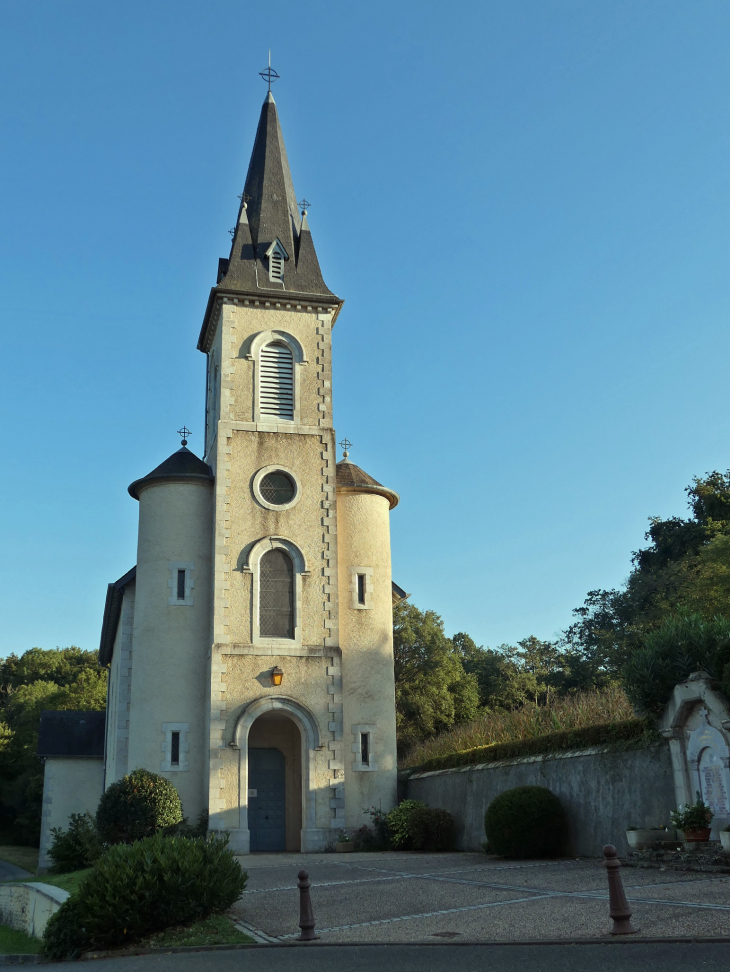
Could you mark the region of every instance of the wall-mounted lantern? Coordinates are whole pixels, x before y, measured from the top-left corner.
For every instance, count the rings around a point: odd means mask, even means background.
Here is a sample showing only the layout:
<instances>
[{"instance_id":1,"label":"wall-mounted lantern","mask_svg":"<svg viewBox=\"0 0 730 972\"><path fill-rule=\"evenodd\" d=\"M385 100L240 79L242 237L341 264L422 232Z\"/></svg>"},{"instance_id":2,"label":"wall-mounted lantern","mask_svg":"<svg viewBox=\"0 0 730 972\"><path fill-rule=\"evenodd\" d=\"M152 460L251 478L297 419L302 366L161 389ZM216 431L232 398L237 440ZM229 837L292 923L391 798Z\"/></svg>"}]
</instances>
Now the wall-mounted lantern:
<instances>
[{"instance_id":1,"label":"wall-mounted lantern","mask_svg":"<svg viewBox=\"0 0 730 972\"><path fill-rule=\"evenodd\" d=\"M271 676L272 680L272 684L276 687L281 686L283 679L283 670L277 666L272 671Z\"/></svg>"}]
</instances>

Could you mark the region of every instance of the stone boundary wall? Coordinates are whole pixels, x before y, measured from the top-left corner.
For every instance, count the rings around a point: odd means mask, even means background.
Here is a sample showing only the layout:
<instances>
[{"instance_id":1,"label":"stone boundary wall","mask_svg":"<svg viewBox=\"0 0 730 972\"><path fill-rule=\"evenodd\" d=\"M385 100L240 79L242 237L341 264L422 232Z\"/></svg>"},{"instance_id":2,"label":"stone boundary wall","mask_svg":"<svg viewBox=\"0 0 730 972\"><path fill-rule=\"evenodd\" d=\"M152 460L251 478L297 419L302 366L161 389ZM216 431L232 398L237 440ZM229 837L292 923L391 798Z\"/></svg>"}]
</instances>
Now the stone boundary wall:
<instances>
[{"instance_id":1,"label":"stone boundary wall","mask_svg":"<svg viewBox=\"0 0 730 972\"><path fill-rule=\"evenodd\" d=\"M42 938L47 922L69 896L68 892L59 888L39 882L0 884L0 922L36 938Z\"/></svg>"},{"instance_id":2,"label":"stone boundary wall","mask_svg":"<svg viewBox=\"0 0 730 972\"><path fill-rule=\"evenodd\" d=\"M481 850L484 839L484 814L488 805L499 793L517 786L536 785L547 787L560 798L567 812L570 828L570 852L577 856L598 857L606 843L613 843L623 857L628 851L625 832L629 826L646 827L669 822L669 813L676 808L670 751L664 743L658 743L647 748L621 751L598 748L427 772L402 771L401 776L402 797L421 800L430 806L448 810L456 821L458 849Z\"/></svg>"}]
</instances>

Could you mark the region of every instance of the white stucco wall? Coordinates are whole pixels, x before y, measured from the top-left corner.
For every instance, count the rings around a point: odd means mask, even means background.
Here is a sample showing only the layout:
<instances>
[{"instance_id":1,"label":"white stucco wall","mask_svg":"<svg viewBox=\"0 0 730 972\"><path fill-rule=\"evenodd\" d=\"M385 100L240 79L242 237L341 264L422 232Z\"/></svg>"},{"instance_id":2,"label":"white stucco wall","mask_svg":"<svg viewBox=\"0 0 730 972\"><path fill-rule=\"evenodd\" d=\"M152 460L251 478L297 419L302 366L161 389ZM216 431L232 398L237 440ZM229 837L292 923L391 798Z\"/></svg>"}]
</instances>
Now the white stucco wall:
<instances>
[{"instance_id":1,"label":"white stucco wall","mask_svg":"<svg viewBox=\"0 0 730 972\"><path fill-rule=\"evenodd\" d=\"M82 757L47 757L45 761L44 782L39 861L39 873L43 873L51 864L47 854L51 843L51 828L67 829L71 813L88 813L94 815L104 789L104 758Z\"/></svg>"},{"instance_id":2,"label":"white stucco wall","mask_svg":"<svg viewBox=\"0 0 730 972\"><path fill-rule=\"evenodd\" d=\"M169 778L179 791L185 815L193 821L208 802L205 781L207 766L206 712L208 696L208 659L211 639L212 531L213 485L170 482L143 488L140 494L138 554L133 634L133 652L127 769L145 768ZM181 769L164 769L166 730L170 725L189 725L189 732L181 737ZM171 604L178 564L192 564L191 603Z\"/></svg>"},{"instance_id":3,"label":"white stucco wall","mask_svg":"<svg viewBox=\"0 0 730 972\"><path fill-rule=\"evenodd\" d=\"M396 803L397 769L392 619L392 586L389 517L390 501L381 495L338 490L337 500L340 643L342 652L342 686L346 812L346 828L356 828L369 821L363 815L363 808L375 806L387 811ZM358 756L360 731L367 731L372 726L372 744L371 763L377 764L377 769L362 769ZM357 606L356 575L366 571L366 583L370 588L366 595L366 607Z\"/></svg>"}]
</instances>

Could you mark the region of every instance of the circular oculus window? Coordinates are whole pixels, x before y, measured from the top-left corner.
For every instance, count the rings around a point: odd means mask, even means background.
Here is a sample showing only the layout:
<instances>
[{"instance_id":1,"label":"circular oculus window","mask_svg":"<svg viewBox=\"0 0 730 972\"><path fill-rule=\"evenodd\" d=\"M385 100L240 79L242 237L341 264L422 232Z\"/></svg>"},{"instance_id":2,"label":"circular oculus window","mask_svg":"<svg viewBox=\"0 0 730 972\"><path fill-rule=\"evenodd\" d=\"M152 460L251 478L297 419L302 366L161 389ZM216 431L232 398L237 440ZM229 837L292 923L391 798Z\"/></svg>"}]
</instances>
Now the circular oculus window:
<instances>
[{"instance_id":1,"label":"circular oculus window","mask_svg":"<svg viewBox=\"0 0 730 972\"><path fill-rule=\"evenodd\" d=\"M262 479L259 485L259 489L263 498L273 505L278 506L287 505L294 497L296 492L296 488L289 476L281 472L272 472L265 475Z\"/></svg>"},{"instance_id":2,"label":"circular oculus window","mask_svg":"<svg viewBox=\"0 0 730 972\"><path fill-rule=\"evenodd\" d=\"M254 493L261 504L267 508L274 510L281 510L288 509L296 503L299 497L300 489L297 481L293 474L280 468L274 467L266 467L258 472L254 478L253 485Z\"/></svg>"}]
</instances>

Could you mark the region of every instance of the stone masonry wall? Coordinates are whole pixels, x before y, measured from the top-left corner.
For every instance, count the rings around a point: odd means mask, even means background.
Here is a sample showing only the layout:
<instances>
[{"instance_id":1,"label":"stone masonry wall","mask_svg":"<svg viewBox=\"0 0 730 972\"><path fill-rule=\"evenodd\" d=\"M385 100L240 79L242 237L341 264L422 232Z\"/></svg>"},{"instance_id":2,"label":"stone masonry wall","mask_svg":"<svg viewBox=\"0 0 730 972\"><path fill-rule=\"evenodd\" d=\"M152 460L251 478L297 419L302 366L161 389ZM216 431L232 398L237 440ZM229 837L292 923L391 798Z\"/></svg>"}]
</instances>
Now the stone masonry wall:
<instances>
[{"instance_id":1,"label":"stone masonry wall","mask_svg":"<svg viewBox=\"0 0 730 972\"><path fill-rule=\"evenodd\" d=\"M646 827L669 822L669 812L676 808L671 762L668 747L662 743L645 749L622 751L589 750L425 773L417 773L404 780L404 797L421 800L430 806L448 810L456 820L458 849L479 851L485 838L484 815L488 804L504 790L523 785L545 786L560 798L568 815L571 837L570 851L575 855L597 857L606 843L613 843L623 857L628 851L625 832L629 826Z\"/></svg>"}]
</instances>

